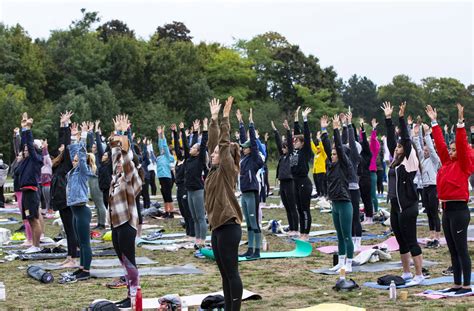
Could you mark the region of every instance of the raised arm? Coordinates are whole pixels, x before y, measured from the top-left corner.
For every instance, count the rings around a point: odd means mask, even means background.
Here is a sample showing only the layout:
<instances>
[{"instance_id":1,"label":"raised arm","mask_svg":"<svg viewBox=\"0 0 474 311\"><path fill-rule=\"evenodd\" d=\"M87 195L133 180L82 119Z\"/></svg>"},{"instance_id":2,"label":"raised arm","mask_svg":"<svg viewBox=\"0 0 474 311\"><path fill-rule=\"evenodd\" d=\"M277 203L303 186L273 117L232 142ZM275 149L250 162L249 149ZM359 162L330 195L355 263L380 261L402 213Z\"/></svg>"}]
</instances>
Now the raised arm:
<instances>
[{"instance_id":1,"label":"raised arm","mask_svg":"<svg viewBox=\"0 0 474 311\"><path fill-rule=\"evenodd\" d=\"M427 124L423 124L423 126L425 134L425 143L429 150L430 154L430 158L433 163L435 167L439 169L441 166L441 161L437 153L432 141L431 135L431 131L428 125ZM422 157L419 158L422 159Z\"/></svg>"},{"instance_id":2,"label":"raised arm","mask_svg":"<svg viewBox=\"0 0 474 311\"><path fill-rule=\"evenodd\" d=\"M325 115L321 117L321 131L322 133L321 140L324 147L324 150L327 156L331 154L331 144L327 131L327 127L329 124L329 120L327 116Z\"/></svg>"},{"instance_id":3,"label":"raised arm","mask_svg":"<svg viewBox=\"0 0 474 311\"><path fill-rule=\"evenodd\" d=\"M203 129L201 141L200 146L199 156L200 160L203 165L206 165L206 154L208 138L208 120L206 117L203 121Z\"/></svg>"},{"instance_id":4,"label":"raised arm","mask_svg":"<svg viewBox=\"0 0 474 311\"><path fill-rule=\"evenodd\" d=\"M276 146L280 156L284 155L283 154L282 145L281 137L278 130L275 126L273 121L271 121L272 128L274 132Z\"/></svg>"},{"instance_id":5,"label":"raised arm","mask_svg":"<svg viewBox=\"0 0 474 311\"><path fill-rule=\"evenodd\" d=\"M299 111L301 107L299 105L296 111L295 110L294 119L294 135L300 135L301 133L301 128L299 124Z\"/></svg>"},{"instance_id":6,"label":"raised arm","mask_svg":"<svg viewBox=\"0 0 474 311\"><path fill-rule=\"evenodd\" d=\"M401 142L404 148L405 157L408 159L409 156L412 148L411 140L406 122L404 116L405 109L406 107L406 103L404 102L400 104L399 113L399 120L400 134Z\"/></svg>"},{"instance_id":7,"label":"raised arm","mask_svg":"<svg viewBox=\"0 0 474 311\"><path fill-rule=\"evenodd\" d=\"M391 156L394 156L394 152L397 144L396 140L395 127L393 124L391 116L393 111L393 107L392 107L390 102L384 102L381 108L384 112L385 116L385 120L387 132L386 141L387 139L387 145L389 152Z\"/></svg>"},{"instance_id":8,"label":"raised arm","mask_svg":"<svg viewBox=\"0 0 474 311\"><path fill-rule=\"evenodd\" d=\"M350 123L349 126L346 126L346 129L348 137L348 141L350 149L351 160L353 163L355 167L360 163L360 155L357 149L356 143L355 140L355 134L354 129Z\"/></svg>"},{"instance_id":9,"label":"raised arm","mask_svg":"<svg viewBox=\"0 0 474 311\"><path fill-rule=\"evenodd\" d=\"M283 123L284 128L287 130L287 137L288 153L291 154L292 154L294 150L293 139L292 133L287 120L285 119Z\"/></svg>"},{"instance_id":10,"label":"raised arm","mask_svg":"<svg viewBox=\"0 0 474 311\"><path fill-rule=\"evenodd\" d=\"M178 160L180 161L184 160L184 157L181 152L180 149L179 133L178 132L175 124L172 124L170 128L171 128L172 134L172 140L175 152ZM184 145L184 140L183 142L183 147Z\"/></svg>"},{"instance_id":11,"label":"raised arm","mask_svg":"<svg viewBox=\"0 0 474 311\"><path fill-rule=\"evenodd\" d=\"M467 138L467 134L465 129L464 116L464 107L457 103L458 113L458 122L456 128L456 133L455 137L457 156L458 160L463 171L467 172L470 174L472 173L471 158L471 150L468 143Z\"/></svg>"},{"instance_id":12,"label":"raised arm","mask_svg":"<svg viewBox=\"0 0 474 311\"><path fill-rule=\"evenodd\" d=\"M307 108L303 111L302 116L303 114L304 124L303 128L304 132L304 143L303 150L306 154L311 155L312 155L311 144L311 133L309 128L308 119L307 120L308 115L311 111L311 108Z\"/></svg>"},{"instance_id":13,"label":"raised arm","mask_svg":"<svg viewBox=\"0 0 474 311\"><path fill-rule=\"evenodd\" d=\"M420 129L418 125L415 125L413 129L413 142L415 146L418 156L419 159L423 159L424 158L424 154L423 150L419 136ZM430 136L428 135L427 135L428 137ZM431 138L430 139L431 141ZM431 153L431 150L430 151Z\"/></svg>"},{"instance_id":14,"label":"raised arm","mask_svg":"<svg viewBox=\"0 0 474 311\"><path fill-rule=\"evenodd\" d=\"M15 157L19 154L21 150L20 149L21 143L20 130L19 128L15 128L14 130L13 137L13 145Z\"/></svg>"},{"instance_id":15,"label":"raised arm","mask_svg":"<svg viewBox=\"0 0 474 311\"><path fill-rule=\"evenodd\" d=\"M345 154L342 143L340 132L340 127L341 129L339 117L338 115L334 115L333 119L334 137L334 143L337 155L338 155L338 162L339 160L343 166L349 167L350 163L349 164L349 160Z\"/></svg>"},{"instance_id":16,"label":"raised arm","mask_svg":"<svg viewBox=\"0 0 474 311\"><path fill-rule=\"evenodd\" d=\"M372 157L372 153L367 138L364 123L363 119L361 119L360 122L360 141L362 149L362 154L367 157L367 159L371 158Z\"/></svg>"},{"instance_id":17,"label":"raised arm","mask_svg":"<svg viewBox=\"0 0 474 311\"><path fill-rule=\"evenodd\" d=\"M208 135L209 135L208 146L210 153L214 152L215 148L219 143L219 138L220 134L219 132L218 117L221 106L219 103L219 100L214 98L209 103L211 115L211 122Z\"/></svg>"},{"instance_id":18,"label":"raised arm","mask_svg":"<svg viewBox=\"0 0 474 311\"><path fill-rule=\"evenodd\" d=\"M233 158L230 152L230 127L229 116L232 106L233 101L233 97L229 97L226 101L220 126L219 141L219 150L220 166L224 169L220 170L225 174L229 176L236 176L235 166ZM217 114L219 111L217 109ZM219 107L220 110L220 104ZM212 113L212 107L211 110Z\"/></svg>"},{"instance_id":19,"label":"raised arm","mask_svg":"<svg viewBox=\"0 0 474 311\"><path fill-rule=\"evenodd\" d=\"M42 162L42 156L39 155L36 151L33 144L33 136L31 130L31 128L33 123L33 119L28 117L28 113L27 115L26 111L23 115L21 123L22 128L21 141L21 146L22 146L26 145L29 153L29 156L37 162Z\"/></svg>"},{"instance_id":20,"label":"raised arm","mask_svg":"<svg viewBox=\"0 0 474 311\"><path fill-rule=\"evenodd\" d=\"M437 117L437 111L430 106L432 105L427 105L426 110L427 114L431 120L433 136L434 138L437 151L442 164L444 165L450 162L450 158L446 142L441 128L438 124L436 119Z\"/></svg>"}]
</instances>

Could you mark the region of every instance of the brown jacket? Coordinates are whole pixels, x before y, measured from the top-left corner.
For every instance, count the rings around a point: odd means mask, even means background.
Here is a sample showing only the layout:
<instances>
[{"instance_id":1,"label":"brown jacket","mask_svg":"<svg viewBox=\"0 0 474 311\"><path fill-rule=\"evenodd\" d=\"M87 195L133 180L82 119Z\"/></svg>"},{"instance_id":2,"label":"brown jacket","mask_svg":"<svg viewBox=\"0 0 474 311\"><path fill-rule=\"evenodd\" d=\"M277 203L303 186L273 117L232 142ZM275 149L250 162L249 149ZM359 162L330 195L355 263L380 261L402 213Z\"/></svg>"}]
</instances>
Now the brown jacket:
<instances>
[{"instance_id":1,"label":"brown jacket","mask_svg":"<svg viewBox=\"0 0 474 311\"><path fill-rule=\"evenodd\" d=\"M230 127L229 118L226 117L221 120L220 131L217 120L211 120L209 131L209 135L208 148L210 153L214 152L215 147L219 144L219 150L220 164L212 168L207 177L205 183L205 205L211 230L216 229L230 220L234 219L237 224L242 224L242 214L241 209L234 192L237 180L238 173L235 169L234 161L230 153Z\"/></svg>"}]
</instances>

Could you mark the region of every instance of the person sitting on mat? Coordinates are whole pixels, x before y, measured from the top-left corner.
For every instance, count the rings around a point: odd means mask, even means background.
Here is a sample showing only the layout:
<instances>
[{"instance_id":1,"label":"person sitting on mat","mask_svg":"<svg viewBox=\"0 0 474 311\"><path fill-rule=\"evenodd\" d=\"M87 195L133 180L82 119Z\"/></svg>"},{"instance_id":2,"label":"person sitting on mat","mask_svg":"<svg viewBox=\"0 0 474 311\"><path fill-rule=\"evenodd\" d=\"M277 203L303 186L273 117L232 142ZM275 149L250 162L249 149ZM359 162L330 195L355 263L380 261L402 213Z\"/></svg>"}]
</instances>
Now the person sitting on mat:
<instances>
[{"instance_id":1,"label":"person sitting on mat","mask_svg":"<svg viewBox=\"0 0 474 311\"><path fill-rule=\"evenodd\" d=\"M238 109L236 115L239 122L240 137L240 145L242 149L241 156L239 181L240 179L241 200L241 204L248 230L248 250L240 256L251 258L259 258L262 239L262 235L259 220L259 184L257 178L257 172L263 167L264 163L259 154L256 138L255 129L253 121L252 109L250 109L249 120L249 141L247 137L242 119L242 115Z\"/></svg>"},{"instance_id":2,"label":"person sitting on mat","mask_svg":"<svg viewBox=\"0 0 474 311\"><path fill-rule=\"evenodd\" d=\"M443 229L450 254L454 278L454 286L446 291L458 294L463 294L471 292L471 259L468 251L467 236L468 228L470 221L470 212L468 207L469 195L468 181L470 176L474 170L474 163L472 163L472 154L473 150L469 147L466 134L463 111L464 107L457 103L458 113L458 120L456 132L455 141L450 143L449 152L443 137L442 131L437 122L437 111L428 104L426 111L432 122L432 129L435 143L442 165L438 172L437 179L437 183L439 198L442 203L443 212L442 221ZM460 280L463 275L463 282Z\"/></svg>"},{"instance_id":3,"label":"person sitting on mat","mask_svg":"<svg viewBox=\"0 0 474 311\"><path fill-rule=\"evenodd\" d=\"M354 250L351 233L352 229L352 217L353 213L349 188L349 178L352 168L352 164L344 151L340 134L340 130L341 126L339 116L335 115L333 118L334 138L334 148L331 148L331 144L328 136L327 129L329 121L327 116L322 116L321 121L322 141L326 153L331 155L331 161L328 167L327 175L328 187L328 196L332 203L332 216L338 239L338 253L339 257L338 264L329 270L334 271L339 271L342 267L347 272L352 272L352 262Z\"/></svg>"},{"instance_id":4,"label":"person sitting on mat","mask_svg":"<svg viewBox=\"0 0 474 311\"><path fill-rule=\"evenodd\" d=\"M135 240L137 232L138 222L138 213L136 205L136 198L141 191L142 183L138 170L133 161L133 153L130 146L130 142L127 133L129 126L128 116L124 115L119 115L114 119L115 135L111 141L113 173L109 196L109 210L112 233L112 242L116 253L125 271L125 277L127 281L128 294L126 298L116 303L119 308L130 308L131 304L131 297L135 295L139 282L139 278L135 255Z\"/></svg>"},{"instance_id":5,"label":"person sitting on mat","mask_svg":"<svg viewBox=\"0 0 474 311\"><path fill-rule=\"evenodd\" d=\"M209 136L208 147L211 152L211 169L205 181L205 206L208 216L209 224L212 231L212 247L222 280L226 311L236 311L240 310L243 287L238 268L238 250L242 232L241 226L242 220L242 213L235 194L237 179L239 173L240 153L238 144L230 142L230 128L229 115L232 107L233 97L229 97L225 105L219 130L218 119L220 105L218 100L213 99L210 104L210 109L212 117L209 129Z\"/></svg>"},{"instance_id":6,"label":"person sitting on mat","mask_svg":"<svg viewBox=\"0 0 474 311\"><path fill-rule=\"evenodd\" d=\"M394 125L391 118L393 108L389 102L385 102L381 108L384 112L387 131L387 142L390 154L393 155L393 160L390 166L388 184L388 198L391 204L390 217L391 226L400 247L399 250L403 267L402 279L411 280L406 284L410 286L421 284L424 280L422 272L422 261L423 263L422 251L417 241L417 232L416 221L418 214L418 196L414 182L415 175L419 169L419 162L415 148L413 148L408 129L404 116L406 103L401 103L399 110L399 128L400 137L397 143ZM410 270L410 253L413 260L416 274L414 278Z\"/></svg>"}]
</instances>

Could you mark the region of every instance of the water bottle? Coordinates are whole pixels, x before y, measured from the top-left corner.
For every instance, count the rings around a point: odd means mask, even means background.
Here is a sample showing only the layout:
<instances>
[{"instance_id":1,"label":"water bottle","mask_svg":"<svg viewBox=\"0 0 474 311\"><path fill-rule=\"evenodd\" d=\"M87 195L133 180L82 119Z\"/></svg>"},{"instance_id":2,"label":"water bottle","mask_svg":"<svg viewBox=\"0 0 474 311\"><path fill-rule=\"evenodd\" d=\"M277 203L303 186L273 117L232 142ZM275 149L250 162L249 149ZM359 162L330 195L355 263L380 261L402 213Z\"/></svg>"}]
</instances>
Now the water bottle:
<instances>
[{"instance_id":1,"label":"water bottle","mask_svg":"<svg viewBox=\"0 0 474 311\"><path fill-rule=\"evenodd\" d=\"M189 311L188 305L186 300L185 299L181 299L181 311Z\"/></svg>"},{"instance_id":2,"label":"water bottle","mask_svg":"<svg viewBox=\"0 0 474 311\"><path fill-rule=\"evenodd\" d=\"M268 249L268 243L265 237L263 237L262 242L262 249L263 251L267 251Z\"/></svg>"},{"instance_id":3,"label":"water bottle","mask_svg":"<svg viewBox=\"0 0 474 311\"><path fill-rule=\"evenodd\" d=\"M142 311L143 307L142 306L142 296L141 287L139 286L137 290L135 302L135 310L138 311Z\"/></svg>"},{"instance_id":4,"label":"water bottle","mask_svg":"<svg viewBox=\"0 0 474 311\"><path fill-rule=\"evenodd\" d=\"M5 286L3 282L0 282L0 301L5 301L6 299L6 295Z\"/></svg>"},{"instance_id":5,"label":"water bottle","mask_svg":"<svg viewBox=\"0 0 474 311\"><path fill-rule=\"evenodd\" d=\"M276 220L272 220L271 226L271 230L273 234L276 234L277 232L277 228L278 222Z\"/></svg>"},{"instance_id":6,"label":"water bottle","mask_svg":"<svg viewBox=\"0 0 474 311\"><path fill-rule=\"evenodd\" d=\"M137 287L135 286L130 286L130 294L131 306L131 310L135 311L136 309L136 305L137 291Z\"/></svg>"},{"instance_id":7,"label":"water bottle","mask_svg":"<svg viewBox=\"0 0 474 311\"><path fill-rule=\"evenodd\" d=\"M396 300L397 296L397 291L396 286L394 280L392 280L389 287L389 299L392 300Z\"/></svg>"},{"instance_id":8,"label":"water bottle","mask_svg":"<svg viewBox=\"0 0 474 311\"><path fill-rule=\"evenodd\" d=\"M46 272L46 271L37 266L29 266L27 270L27 274L31 277L41 282L46 284L50 283L54 281L54 277L53 276L50 272Z\"/></svg>"}]
</instances>

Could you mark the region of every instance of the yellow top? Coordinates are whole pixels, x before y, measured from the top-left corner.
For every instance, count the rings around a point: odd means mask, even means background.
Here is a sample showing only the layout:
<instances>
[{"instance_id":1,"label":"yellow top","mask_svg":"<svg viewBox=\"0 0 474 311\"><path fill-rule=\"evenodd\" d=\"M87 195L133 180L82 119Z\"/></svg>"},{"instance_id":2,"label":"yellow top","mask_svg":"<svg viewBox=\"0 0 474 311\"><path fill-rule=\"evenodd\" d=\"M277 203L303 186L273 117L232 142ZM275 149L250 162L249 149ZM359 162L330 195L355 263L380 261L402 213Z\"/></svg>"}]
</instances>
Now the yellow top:
<instances>
[{"instance_id":1,"label":"yellow top","mask_svg":"<svg viewBox=\"0 0 474 311\"><path fill-rule=\"evenodd\" d=\"M321 141L319 143L317 147L313 141L311 141L311 147L314 154L313 170L313 174L324 173L326 173L326 165L327 155L324 149L323 145ZM319 147L319 152L318 150Z\"/></svg>"}]
</instances>

